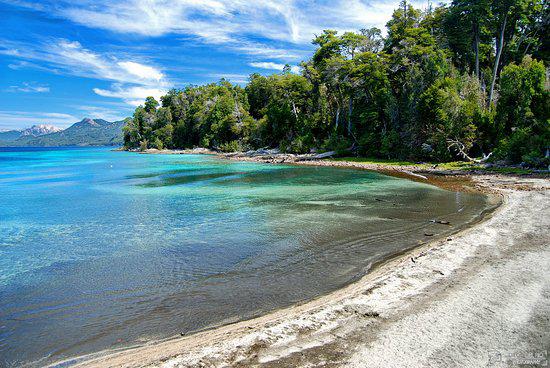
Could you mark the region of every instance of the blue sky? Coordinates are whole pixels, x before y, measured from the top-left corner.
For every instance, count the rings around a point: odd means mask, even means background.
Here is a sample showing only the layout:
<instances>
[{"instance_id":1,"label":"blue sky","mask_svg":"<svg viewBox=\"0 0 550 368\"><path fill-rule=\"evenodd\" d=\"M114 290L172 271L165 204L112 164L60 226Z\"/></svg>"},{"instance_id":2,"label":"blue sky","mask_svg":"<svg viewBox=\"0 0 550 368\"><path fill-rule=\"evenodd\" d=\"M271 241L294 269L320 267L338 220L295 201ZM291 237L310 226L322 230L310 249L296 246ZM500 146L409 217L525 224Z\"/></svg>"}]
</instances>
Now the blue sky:
<instances>
[{"instance_id":1,"label":"blue sky","mask_svg":"<svg viewBox=\"0 0 550 368\"><path fill-rule=\"evenodd\" d=\"M170 88L212 82L224 77L235 83L245 83L250 73L272 74L280 71L285 63L296 66L312 54L311 38L325 29L353 30L375 26L383 29L399 0L279 0L125 0L55 0L0 0L0 130L27 127L34 124L45 123L65 127L85 117L117 120L131 115L134 108L150 95L158 97ZM428 1L416 0L412 4L423 9Z\"/></svg>"}]
</instances>

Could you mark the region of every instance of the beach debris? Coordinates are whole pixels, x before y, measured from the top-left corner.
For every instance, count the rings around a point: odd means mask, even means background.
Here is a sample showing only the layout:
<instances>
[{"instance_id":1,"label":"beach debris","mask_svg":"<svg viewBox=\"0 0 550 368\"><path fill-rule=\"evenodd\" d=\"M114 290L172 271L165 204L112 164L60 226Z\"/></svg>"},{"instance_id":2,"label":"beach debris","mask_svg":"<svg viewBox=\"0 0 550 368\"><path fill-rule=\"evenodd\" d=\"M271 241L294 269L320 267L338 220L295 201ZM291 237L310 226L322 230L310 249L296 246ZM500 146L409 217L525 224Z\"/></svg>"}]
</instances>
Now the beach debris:
<instances>
[{"instance_id":1,"label":"beach debris","mask_svg":"<svg viewBox=\"0 0 550 368\"><path fill-rule=\"evenodd\" d=\"M433 272L436 273L441 274L439 275L443 275L445 274L441 271L439 270L435 270L434 268Z\"/></svg>"},{"instance_id":2,"label":"beach debris","mask_svg":"<svg viewBox=\"0 0 550 368\"><path fill-rule=\"evenodd\" d=\"M306 154L296 155L296 161L301 161L314 160L327 158L336 155L336 151L329 151L324 153L316 154Z\"/></svg>"},{"instance_id":3,"label":"beach debris","mask_svg":"<svg viewBox=\"0 0 550 368\"><path fill-rule=\"evenodd\" d=\"M413 257L411 257L411 261L414 263L416 263L415 258Z\"/></svg>"},{"instance_id":4,"label":"beach debris","mask_svg":"<svg viewBox=\"0 0 550 368\"><path fill-rule=\"evenodd\" d=\"M378 312L370 310L359 310L352 306L345 306L342 311L346 314L354 314L362 317L373 318L379 317L380 315Z\"/></svg>"},{"instance_id":5,"label":"beach debris","mask_svg":"<svg viewBox=\"0 0 550 368\"><path fill-rule=\"evenodd\" d=\"M363 313L362 314L363 317L367 317L376 318L380 316L380 314L378 312L374 311L371 311Z\"/></svg>"},{"instance_id":6,"label":"beach debris","mask_svg":"<svg viewBox=\"0 0 550 368\"><path fill-rule=\"evenodd\" d=\"M451 225L449 221L441 220L433 219L435 220L430 220L430 222L444 225Z\"/></svg>"},{"instance_id":7,"label":"beach debris","mask_svg":"<svg viewBox=\"0 0 550 368\"><path fill-rule=\"evenodd\" d=\"M424 233L425 236L430 237L434 235L433 233Z\"/></svg>"},{"instance_id":8,"label":"beach debris","mask_svg":"<svg viewBox=\"0 0 550 368\"><path fill-rule=\"evenodd\" d=\"M424 180L428 180L428 178L426 176L415 173L414 173L411 171L404 170L403 172L411 176L419 178Z\"/></svg>"},{"instance_id":9,"label":"beach debris","mask_svg":"<svg viewBox=\"0 0 550 368\"><path fill-rule=\"evenodd\" d=\"M454 239L450 238L447 238L447 241L452 241Z\"/></svg>"},{"instance_id":10,"label":"beach debris","mask_svg":"<svg viewBox=\"0 0 550 368\"><path fill-rule=\"evenodd\" d=\"M362 292L363 295L367 295L371 294L374 290L380 287L382 285L377 284L377 285L371 287L367 289Z\"/></svg>"}]
</instances>

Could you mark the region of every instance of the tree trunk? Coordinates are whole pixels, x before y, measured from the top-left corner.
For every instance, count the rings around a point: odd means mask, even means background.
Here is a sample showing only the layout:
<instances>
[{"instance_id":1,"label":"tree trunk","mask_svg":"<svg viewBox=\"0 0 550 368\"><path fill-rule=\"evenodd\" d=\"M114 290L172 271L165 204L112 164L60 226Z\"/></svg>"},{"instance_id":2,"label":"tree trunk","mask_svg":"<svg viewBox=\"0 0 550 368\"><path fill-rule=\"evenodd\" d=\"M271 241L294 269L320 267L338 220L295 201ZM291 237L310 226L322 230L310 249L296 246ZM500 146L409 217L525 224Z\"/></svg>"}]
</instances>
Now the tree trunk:
<instances>
[{"instance_id":1,"label":"tree trunk","mask_svg":"<svg viewBox=\"0 0 550 368\"><path fill-rule=\"evenodd\" d=\"M298 115L296 107L294 101L292 101L293 114L294 114L296 121L297 123L298 121Z\"/></svg>"},{"instance_id":2,"label":"tree trunk","mask_svg":"<svg viewBox=\"0 0 550 368\"><path fill-rule=\"evenodd\" d=\"M348 127L347 125L348 134L351 135L352 125L352 120L351 120L353 108L353 98L351 95L349 99L348 112Z\"/></svg>"},{"instance_id":3,"label":"tree trunk","mask_svg":"<svg viewBox=\"0 0 550 368\"><path fill-rule=\"evenodd\" d=\"M235 107L235 113L239 126L242 126L242 122L241 115L238 104L237 100L235 100L235 104L234 109Z\"/></svg>"},{"instance_id":4,"label":"tree trunk","mask_svg":"<svg viewBox=\"0 0 550 368\"><path fill-rule=\"evenodd\" d=\"M338 129L339 125L340 108L338 105L337 109L336 114L335 126L336 124L336 129Z\"/></svg>"},{"instance_id":5,"label":"tree trunk","mask_svg":"<svg viewBox=\"0 0 550 368\"><path fill-rule=\"evenodd\" d=\"M497 51L494 64L493 73L489 94L489 100L488 102L490 107L493 99L494 88L496 81L498 70L500 59L504 45L504 36L507 19L508 14L506 13L502 24Z\"/></svg>"},{"instance_id":6,"label":"tree trunk","mask_svg":"<svg viewBox=\"0 0 550 368\"><path fill-rule=\"evenodd\" d=\"M479 36L479 23L476 23L474 31L475 33L474 50L475 48L475 74L478 79L480 78L479 61L479 41L480 43Z\"/></svg>"}]
</instances>

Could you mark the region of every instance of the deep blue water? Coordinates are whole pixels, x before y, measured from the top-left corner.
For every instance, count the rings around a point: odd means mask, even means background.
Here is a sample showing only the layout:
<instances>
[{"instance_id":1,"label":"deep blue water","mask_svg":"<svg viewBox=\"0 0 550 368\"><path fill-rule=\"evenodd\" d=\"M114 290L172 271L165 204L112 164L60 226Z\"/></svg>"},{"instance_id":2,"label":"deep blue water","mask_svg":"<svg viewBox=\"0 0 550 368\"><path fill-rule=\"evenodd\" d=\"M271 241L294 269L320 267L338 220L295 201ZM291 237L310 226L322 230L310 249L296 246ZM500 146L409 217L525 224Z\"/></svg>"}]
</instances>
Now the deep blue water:
<instances>
[{"instance_id":1,"label":"deep blue water","mask_svg":"<svg viewBox=\"0 0 550 368\"><path fill-rule=\"evenodd\" d=\"M446 234L476 218L488 204L484 196L451 192L423 184L366 171L232 162L202 155L143 155L126 152L114 152L107 148L0 148L0 366L39 365L73 356L172 336L256 315L337 289L364 274L372 263L401 250L426 241L425 233ZM453 226L434 224L433 219L450 220Z\"/></svg>"}]
</instances>

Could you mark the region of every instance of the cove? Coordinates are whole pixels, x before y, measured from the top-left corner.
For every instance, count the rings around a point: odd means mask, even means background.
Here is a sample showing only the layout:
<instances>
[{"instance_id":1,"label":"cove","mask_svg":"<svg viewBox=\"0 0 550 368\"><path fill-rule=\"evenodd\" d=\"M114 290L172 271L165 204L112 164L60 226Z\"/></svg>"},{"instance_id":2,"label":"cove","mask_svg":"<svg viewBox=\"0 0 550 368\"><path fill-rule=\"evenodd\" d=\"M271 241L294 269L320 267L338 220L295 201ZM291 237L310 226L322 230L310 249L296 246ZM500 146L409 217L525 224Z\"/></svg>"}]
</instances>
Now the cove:
<instances>
[{"instance_id":1,"label":"cove","mask_svg":"<svg viewBox=\"0 0 550 368\"><path fill-rule=\"evenodd\" d=\"M491 205L484 195L448 191L430 185L361 170L236 162L205 155L142 155L103 148L10 149L0 149L0 366L29 364L35 366L101 350L127 347L253 317L328 293L358 279L376 263L404 250L453 232L476 220ZM449 226L432 220L449 221Z\"/></svg>"}]
</instances>

